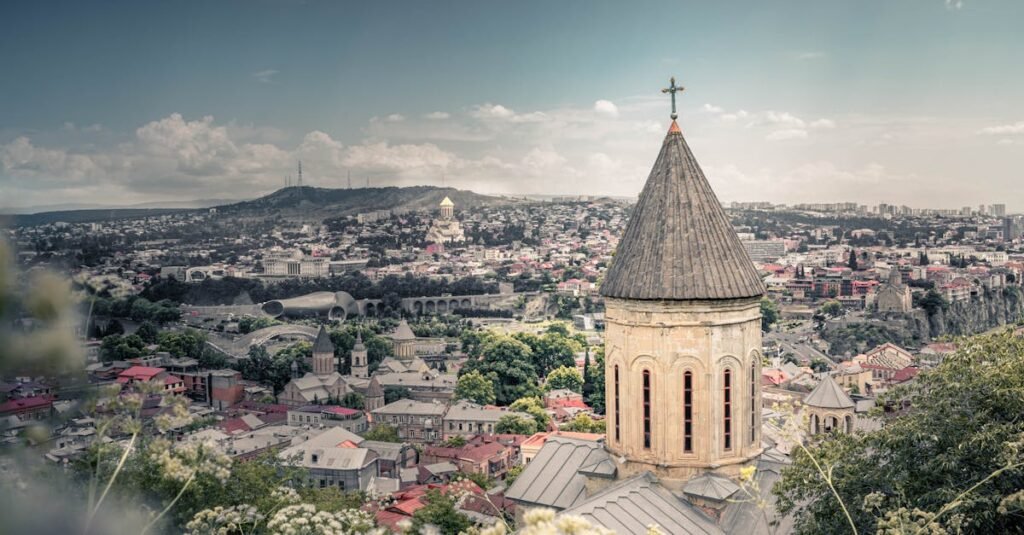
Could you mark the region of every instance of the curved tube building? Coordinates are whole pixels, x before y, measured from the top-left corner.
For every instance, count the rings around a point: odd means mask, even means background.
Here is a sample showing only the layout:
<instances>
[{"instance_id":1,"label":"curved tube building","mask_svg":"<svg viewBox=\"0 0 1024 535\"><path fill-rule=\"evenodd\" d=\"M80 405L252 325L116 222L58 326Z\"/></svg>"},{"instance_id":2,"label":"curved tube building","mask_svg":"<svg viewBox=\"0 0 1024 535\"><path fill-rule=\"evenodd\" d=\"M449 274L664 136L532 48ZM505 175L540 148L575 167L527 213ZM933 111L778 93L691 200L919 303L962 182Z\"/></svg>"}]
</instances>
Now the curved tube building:
<instances>
[{"instance_id":1,"label":"curved tube building","mask_svg":"<svg viewBox=\"0 0 1024 535\"><path fill-rule=\"evenodd\" d=\"M359 315L358 305L351 295L346 292L325 292L316 292L294 298L275 300L266 302L261 305L261 310L268 315L275 318L283 316L288 317L325 316L329 319L344 321L348 315Z\"/></svg>"}]
</instances>

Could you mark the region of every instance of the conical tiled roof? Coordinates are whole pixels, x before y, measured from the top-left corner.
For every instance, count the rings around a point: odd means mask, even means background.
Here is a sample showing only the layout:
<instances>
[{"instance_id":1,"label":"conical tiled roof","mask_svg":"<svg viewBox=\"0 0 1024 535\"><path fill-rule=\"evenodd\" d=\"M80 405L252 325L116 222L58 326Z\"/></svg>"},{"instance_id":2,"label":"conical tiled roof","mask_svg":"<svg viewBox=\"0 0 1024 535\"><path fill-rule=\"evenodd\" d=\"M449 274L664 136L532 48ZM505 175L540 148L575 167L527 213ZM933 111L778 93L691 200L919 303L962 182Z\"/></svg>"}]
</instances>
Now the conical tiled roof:
<instances>
[{"instance_id":1,"label":"conical tiled roof","mask_svg":"<svg viewBox=\"0 0 1024 535\"><path fill-rule=\"evenodd\" d=\"M377 378L373 377L370 381L367 388L366 395L368 397L380 397L384 396L384 392L383 388Z\"/></svg>"},{"instance_id":2,"label":"conical tiled roof","mask_svg":"<svg viewBox=\"0 0 1024 535\"><path fill-rule=\"evenodd\" d=\"M321 325L312 349L313 353L334 353L334 346L327 331L324 326Z\"/></svg>"},{"instance_id":3,"label":"conical tiled roof","mask_svg":"<svg viewBox=\"0 0 1024 535\"><path fill-rule=\"evenodd\" d=\"M804 404L813 407L832 409L843 409L855 407L855 404L830 375L828 375L804 398Z\"/></svg>"},{"instance_id":4,"label":"conical tiled roof","mask_svg":"<svg viewBox=\"0 0 1024 535\"><path fill-rule=\"evenodd\" d=\"M601 294L607 297L658 300L712 300L756 297L764 293L762 281L674 120L601 286Z\"/></svg>"},{"instance_id":5,"label":"conical tiled roof","mask_svg":"<svg viewBox=\"0 0 1024 535\"><path fill-rule=\"evenodd\" d=\"M415 339L415 335L411 329L407 321L403 319L399 324L395 331L392 335L392 339L397 340L411 340Z\"/></svg>"}]
</instances>

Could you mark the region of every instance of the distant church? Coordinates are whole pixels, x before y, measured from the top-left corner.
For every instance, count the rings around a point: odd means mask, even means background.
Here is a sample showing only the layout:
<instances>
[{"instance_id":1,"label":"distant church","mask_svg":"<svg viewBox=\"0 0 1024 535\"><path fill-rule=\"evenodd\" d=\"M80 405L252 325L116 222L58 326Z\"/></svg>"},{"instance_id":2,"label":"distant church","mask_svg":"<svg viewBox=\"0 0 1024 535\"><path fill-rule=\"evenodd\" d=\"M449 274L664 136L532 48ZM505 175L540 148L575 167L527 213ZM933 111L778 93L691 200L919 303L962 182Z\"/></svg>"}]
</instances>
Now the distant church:
<instances>
[{"instance_id":1,"label":"distant church","mask_svg":"<svg viewBox=\"0 0 1024 535\"><path fill-rule=\"evenodd\" d=\"M299 378L298 373L298 365L294 361L292 365L293 378L285 387L278 398L280 403L293 406L327 403L331 399L341 399L348 391L345 379L337 372L336 358L334 354L334 346L326 329L322 325L312 346L312 370Z\"/></svg>"},{"instance_id":2,"label":"distant church","mask_svg":"<svg viewBox=\"0 0 1024 535\"><path fill-rule=\"evenodd\" d=\"M912 298L910 288L903 283L901 274L897 266L893 265L890 269L888 282L880 286L876 293L875 300L875 305L878 312L883 313L906 313L910 311L912 307Z\"/></svg>"},{"instance_id":3,"label":"distant church","mask_svg":"<svg viewBox=\"0 0 1024 535\"><path fill-rule=\"evenodd\" d=\"M605 362L606 436L603 443L552 436L505 494L522 511L541 506L580 516L617 533L645 533L648 525L657 524L664 533L768 533L761 512L753 509L735 480L743 467L757 466L760 488L768 490L789 458L762 443L761 361L762 339L759 302L764 292L762 281L685 140L676 120L674 97L678 89L673 82L668 91L673 97L672 123L600 288L606 304Z\"/></svg>"},{"instance_id":4,"label":"distant church","mask_svg":"<svg viewBox=\"0 0 1024 535\"><path fill-rule=\"evenodd\" d=\"M466 241L464 231L459 222L454 216L454 203L450 198L446 196L439 205L440 209L440 217L434 220L426 236L426 241L430 243L442 245L454 243L461 243Z\"/></svg>"}]
</instances>

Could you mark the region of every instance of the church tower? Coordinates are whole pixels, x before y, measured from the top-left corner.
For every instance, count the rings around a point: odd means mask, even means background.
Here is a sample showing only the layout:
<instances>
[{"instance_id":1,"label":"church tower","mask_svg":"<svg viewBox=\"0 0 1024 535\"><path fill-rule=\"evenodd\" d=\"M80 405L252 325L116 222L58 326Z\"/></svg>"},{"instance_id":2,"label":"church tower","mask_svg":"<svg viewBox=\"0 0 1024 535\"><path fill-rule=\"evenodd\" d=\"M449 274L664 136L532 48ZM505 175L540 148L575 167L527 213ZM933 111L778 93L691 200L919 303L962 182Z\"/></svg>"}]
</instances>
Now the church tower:
<instances>
[{"instance_id":1,"label":"church tower","mask_svg":"<svg viewBox=\"0 0 1024 535\"><path fill-rule=\"evenodd\" d=\"M366 378L369 376L368 367L368 352L361 338L361 333L358 333L356 342L351 352L351 376L358 378Z\"/></svg>"},{"instance_id":2,"label":"church tower","mask_svg":"<svg viewBox=\"0 0 1024 535\"><path fill-rule=\"evenodd\" d=\"M655 473L666 486L680 488L687 479L711 470L731 476L761 453L761 348L760 299L764 292L762 281L686 142L676 121L674 97L678 89L672 80L673 120L600 289L606 303L606 375L607 449L619 460L618 477L623 478L645 471Z\"/></svg>"},{"instance_id":3,"label":"church tower","mask_svg":"<svg viewBox=\"0 0 1024 535\"><path fill-rule=\"evenodd\" d=\"M324 326L321 326L312 349L312 363L313 373L318 376L325 376L337 371L335 364L334 346Z\"/></svg>"}]
</instances>

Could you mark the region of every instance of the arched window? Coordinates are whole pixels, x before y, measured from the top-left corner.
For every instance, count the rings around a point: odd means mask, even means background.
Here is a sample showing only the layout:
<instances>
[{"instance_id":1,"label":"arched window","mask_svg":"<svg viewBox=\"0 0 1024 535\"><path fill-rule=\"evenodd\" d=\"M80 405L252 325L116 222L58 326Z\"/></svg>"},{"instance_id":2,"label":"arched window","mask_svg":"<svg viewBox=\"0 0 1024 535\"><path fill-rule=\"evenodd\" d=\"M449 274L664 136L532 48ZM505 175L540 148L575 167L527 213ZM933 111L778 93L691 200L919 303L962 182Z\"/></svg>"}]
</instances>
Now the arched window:
<instances>
[{"instance_id":1,"label":"arched window","mask_svg":"<svg viewBox=\"0 0 1024 535\"><path fill-rule=\"evenodd\" d=\"M684 372L683 385L683 448L685 453L693 453L693 375L691 371Z\"/></svg>"},{"instance_id":2,"label":"arched window","mask_svg":"<svg viewBox=\"0 0 1024 535\"><path fill-rule=\"evenodd\" d=\"M756 361L751 363L749 383L749 442L753 445L756 439L756 423L757 408L756 385L756 372L757 364Z\"/></svg>"},{"instance_id":3,"label":"arched window","mask_svg":"<svg viewBox=\"0 0 1024 535\"><path fill-rule=\"evenodd\" d=\"M614 365L614 400L613 398L614 405L614 432L615 442L619 444L620 438L620 407L619 398L620 392L619 369L619 365Z\"/></svg>"},{"instance_id":4,"label":"arched window","mask_svg":"<svg viewBox=\"0 0 1024 535\"><path fill-rule=\"evenodd\" d=\"M730 369L725 369L723 376L723 414L724 450L732 450L732 373Z\"/></svg>"},{"instance_id":5,"label":"arched window","mask_svg":"<svg viewBox=\"0 0 1024 535\"><path fill-rule=\"evenodd\" d=\"M651 374L649 370L644 370L643 373L643 421L644 443L644 449L651 449Z\"/></svg>"}]
</instances>

